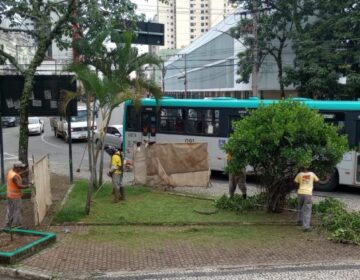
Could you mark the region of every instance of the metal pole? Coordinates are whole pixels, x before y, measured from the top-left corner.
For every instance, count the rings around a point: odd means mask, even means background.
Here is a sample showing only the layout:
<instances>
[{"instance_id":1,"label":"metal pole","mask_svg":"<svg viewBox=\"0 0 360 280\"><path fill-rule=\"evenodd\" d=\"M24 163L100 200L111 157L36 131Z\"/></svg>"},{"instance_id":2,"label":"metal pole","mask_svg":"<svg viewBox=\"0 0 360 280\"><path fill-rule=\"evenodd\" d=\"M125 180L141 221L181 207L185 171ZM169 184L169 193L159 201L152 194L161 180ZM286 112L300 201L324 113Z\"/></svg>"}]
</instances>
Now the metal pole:
<instances>
[{"instance_id":1,"label":"metal pole","mask_svg":"<svg viewBox=\"0 0 360 280\"><path fill-rule=\"evenodd\" d=\"M162 64L162 89L164 95L165 92L165 70L164 61Z\"/></svg>"},{"instance_id":2,"label":"metal pole","mask_svg":"<svg viewBox=\"0 0 360 280\"><path fill-rule=\"evenodd\" d=\"M257 30L258 16L258 11L257 0L252 0L253 6L252 16L253 26L253 30L254 40L253 51L252 76L252 92L253 96L258 97L259 97L258 90L258 34Z\"/></svg>"},{"instance_id":3,"label":"metal pole","mask_svg":"<svg viewBox=\"0 0 360 280\"><path fill-rule=\"evenodd\" d=\"M187 54L185 52L184 57L184 61L185 59L184 64L185 73L184 80L185 92L184 97L186 98L188 97L187 94L188 96L187 91L187 63L186 58Z\"/></svg>"},{"instance_id":4,"label":"metal pole","mask_svg":"<svg viewBox=\"0 0 360 280\"><path fill-rule=\"evenodd\" d=\"M69 154L69 166L70 182L72 185L73 181L73 164L72 149L72 145L71 128L71 119L69 111L67 115L68 129L68 136Z\"/></svg>"},{"instance_id":5,"label":"metal pole","mask_svg":"<svg viewBox=\"0 0 360 280\"><path fill-rule=\"evenodd\" d=\"M1 167L1 183L4 184L5 182L5 169L4 165L5 165L4 161L4 157L3 140L2 122L1 118L2 118L1 112L2 100L2 95L1 93L0 100L0 149Z\"/></svg>"}]
</instances>

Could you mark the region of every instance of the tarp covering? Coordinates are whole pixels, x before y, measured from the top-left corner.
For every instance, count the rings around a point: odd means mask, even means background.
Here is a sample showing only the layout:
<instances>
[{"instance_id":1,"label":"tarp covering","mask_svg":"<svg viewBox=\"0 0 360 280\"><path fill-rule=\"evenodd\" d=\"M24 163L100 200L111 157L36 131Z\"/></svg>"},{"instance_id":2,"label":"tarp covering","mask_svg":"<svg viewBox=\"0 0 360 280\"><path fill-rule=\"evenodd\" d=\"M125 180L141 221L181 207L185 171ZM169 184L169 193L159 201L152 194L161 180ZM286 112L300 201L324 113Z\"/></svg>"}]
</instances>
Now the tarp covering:
<instances>
[{"instance_id":1,"label":"tarp covering","mask_svg":"<svg viewBox=\"0 0 360 280\"><path fill-rule=\"evenodd\" d=\"M52 203L52 197L50 185L49 160L49 157L50 156L46 155L34 164L33 169L33 176L34 184L36 188L33 192L32 199L34 206L34 212L35 220L34 218L35 225L39 225L45 217L47 211Z\"/></svg>"},{"instance_id":2,"label":"tarp covering","mask_svg":"<svg viewBox=\"0 0 360 280\"><path fill-rule=\"evenodd\" d=\"M152 186L171 186L173 187L182 186L207 187L209 185L210 173L208 158L207 143L193 143L189 144L185 143L160 143L147 146L134 147L134 176L136 184L144 184Z\"/></svg>"}]
</instances>

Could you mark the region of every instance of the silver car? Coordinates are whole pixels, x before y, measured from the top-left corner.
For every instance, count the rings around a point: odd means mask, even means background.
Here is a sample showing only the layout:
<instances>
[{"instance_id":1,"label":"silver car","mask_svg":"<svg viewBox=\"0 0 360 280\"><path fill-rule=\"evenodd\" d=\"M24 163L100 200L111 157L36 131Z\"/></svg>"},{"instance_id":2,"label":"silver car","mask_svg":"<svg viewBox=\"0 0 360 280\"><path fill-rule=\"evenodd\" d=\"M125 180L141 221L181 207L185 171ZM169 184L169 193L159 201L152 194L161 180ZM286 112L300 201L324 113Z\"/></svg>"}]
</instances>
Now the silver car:
<instances>
[{"instance_id":1,"label":"silver car","mask_svg":"<svg viewBox=\"0 0 360 280\"><path fill-rule=\"evenodd\" d=\"M108 145L114 146L117 148L121 148L122 146L123 140L122 136L123 130L123 125L109 125L106 130L106 132L104 142L104 146L110 146ZM96 131L95 134L95 142L97 146L97 147L101 147L100 131Z\"/></svg>"},{"instance_id":2,"label":"silver car","mask_svg":"<svg viewBox=\"0 0 360 280\"><path fill-rule=\"evenodd\" d=\"M44 121L37 117L29 117L28 120L28 130L29 134L42 134L44 131Z\"/></svg>"}]
</instances>

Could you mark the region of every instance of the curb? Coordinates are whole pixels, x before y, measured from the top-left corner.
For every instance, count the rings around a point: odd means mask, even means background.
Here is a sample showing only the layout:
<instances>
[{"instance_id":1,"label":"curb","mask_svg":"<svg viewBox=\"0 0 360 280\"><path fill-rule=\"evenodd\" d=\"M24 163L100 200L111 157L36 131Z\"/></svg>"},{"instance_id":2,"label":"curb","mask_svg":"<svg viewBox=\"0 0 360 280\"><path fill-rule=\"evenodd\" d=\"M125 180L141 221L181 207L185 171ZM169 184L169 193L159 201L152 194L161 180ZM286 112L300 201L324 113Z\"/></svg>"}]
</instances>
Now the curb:
<instances>
[{"instance_id":1,"label":"curb","mask_svg":"<svg viewBox=\"0 0 360 280\"><path fill-rule=\"evenodd\" d=\"M338 263L335 266L332 264L321 262L309 262L287 263L261 263L257 265L240 265L218 266L211 266L182 268L166 269L154 271L150 270L106 272L101 275L93 275L88 279L97 280L95 279L103 280L108 278L111 279L127 280L150 279L168 279L177 278L186 279L191 274L196 274L197 277L211 277L211 279L216 279L216 276L224 276L226 272L238 272L240 276L249 273L258 273L282 271L315 271L318 269L332 270L345 269L359 269L360 263L356 260L352 261L346 261ZM76 280L81 278L72 278Z\"/></svg>"},{"instance_id":2,"label":"curb","mask_svg":"<svg viewBox=\"0 0 360 280\"><path fill-rule=\"evenodd\" d=\"M23 268L18 268L20 269L9 267L0 267L0 274L3 275L11 277L18 278L19 277L23 279L36 280L47 280L54 279L53 276L40 272L38 272L31 270Z\"/></svg>"}]
</instances>

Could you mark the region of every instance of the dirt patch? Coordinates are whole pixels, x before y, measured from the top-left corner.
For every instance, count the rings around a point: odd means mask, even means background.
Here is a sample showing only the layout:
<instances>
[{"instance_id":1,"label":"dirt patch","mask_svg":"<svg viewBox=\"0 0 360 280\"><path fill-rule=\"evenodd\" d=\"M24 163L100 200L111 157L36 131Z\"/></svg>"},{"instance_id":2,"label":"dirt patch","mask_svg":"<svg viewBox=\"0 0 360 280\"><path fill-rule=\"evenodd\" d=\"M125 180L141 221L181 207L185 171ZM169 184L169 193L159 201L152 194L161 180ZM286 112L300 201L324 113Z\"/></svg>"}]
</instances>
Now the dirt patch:
<instances>
[{"instance_id":1,"label":"dirt patch","mask_svg":"<svg viewBox=\"0 0 360 280\"><path fill-rule=\"evenodd\" d=\"M55 212L60 205L65 195L70 187L69 179L68 176L51 173L51 180L50 180L52 195L53 203L48 212L45 218L42 223L42 226L46 226L49 225ZM34 228L34 215L33 204L31 199L23 199L22 211L23 215L23 226L29 228ZM5 216L7 207L7 199L0 201L0 227L4 224L5 220Z\"/></svg>"},{"instance_id":2,"label":"dirt patch","mask_svg":"<svg viewBox=\"0 0 360 280\"><path fill-rule=\"evenodd\" d=\"M11 234L6 232L0 232L0 251L3 252L11 252L16 250L27 245L40 238L40 236L30 235L21 235L14 233L13 236L13 240L11 240Z\"/></svg>"}]
</instances>

